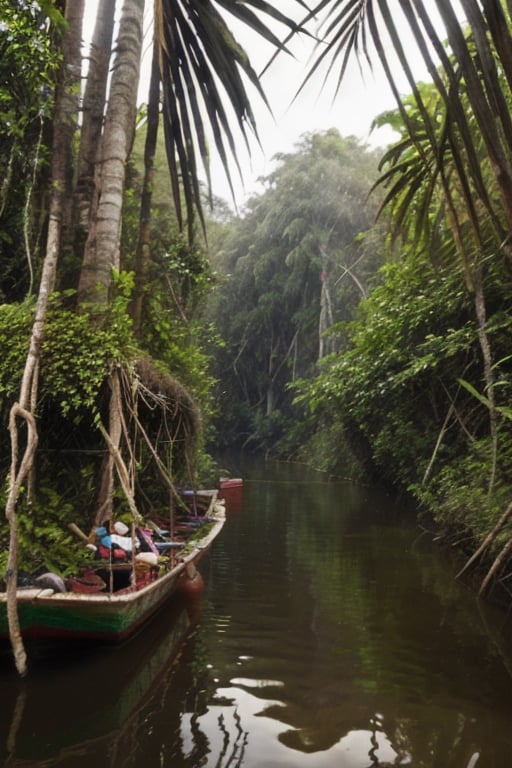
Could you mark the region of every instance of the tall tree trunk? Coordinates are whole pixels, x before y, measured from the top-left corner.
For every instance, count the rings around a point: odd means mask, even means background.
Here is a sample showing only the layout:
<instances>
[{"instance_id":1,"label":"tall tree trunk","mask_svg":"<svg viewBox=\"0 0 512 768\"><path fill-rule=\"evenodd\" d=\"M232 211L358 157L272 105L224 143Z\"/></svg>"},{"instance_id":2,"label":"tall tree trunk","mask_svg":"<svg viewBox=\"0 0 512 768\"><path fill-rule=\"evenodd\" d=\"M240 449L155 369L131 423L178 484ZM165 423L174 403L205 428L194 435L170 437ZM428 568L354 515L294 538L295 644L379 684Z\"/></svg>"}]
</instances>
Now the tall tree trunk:
<instances>
[{"instance_id":1,"label":"tall tree trunk","mask_svg":"<svg viewBox=\"0 0 512 768\"><path fill-rule=\"evenodd\" d=\"M159 48L155 38L153 46L152 68L148 104L147 129L144 158L145 173L141 201L139 232L135 264L135 283L134 300L131 307L131 315L133 320L135 333L140 334L143 309L144 294L149 270L151 243L151 212L152 192L154 177L154 158L156 149L159 123L160 87Z\"/></svg>"},{"instance_id":2,"label":"tall tree trunk","mask_svg":"<svg viewBox=\"0 0 512 768\"><path fill-rule=\"evenodd\" d=\"M82 122L78 163L78 172L75 196L75 217L74 249L77 256L81 260L92 216L97 206L97 198L95 171L103 126L105 105L112 46L116 0L100 0L89 55L89 64L82 108Z\"/></svg>"},{"instance_id":3,"label":"tall tree trunk","mask_svg":"<svg viewBox=\"0 0 512 768\"><path fill-rule=\"evenodd\" d=\"M328 328L332 326L333 322L332 304L328 282L329 278L327 267L322 268L321 279L320 313L319 318L319 343L318 360L320 360L327 354L332 351L332 343L327 340L325 335Z\"/></svg>"},{"instance_id":4,"label":"tall tree trunk","mask_svg":"<svg viewBox=\"0 0 512 768\"><path fill-rule=\"evenodd\" d=\"M100 316L107 310L112 286L113 270L120 270L120 235L127 162L133 142L137 105L137 95L141 62L145 0L125 0L120 20L118 39L105 122L99 153L95 191L97 195L97 207L92 210L79 283L78 295L79 307L92 307L94 313ZM104 518L111 515L114 463L112 457L119 450L121 435L119 426L122 407L119 387L111 387L110 398L109 455L103 464L98 484L97 515L101 514Z\"/></svg>"},{"instance_id":5,"label":"tall tree trunk","mask_svg":"<svg viewBox=\"0 0 512 768\"><path fill-rule=\"evenodd\" d=\"M98 203L95 215L91 220L80 277L78 293L79 303L94 304L100 312L107 307L112 280L113 269L120 269L120 229L127 161L131 150L134 134L141 61L145 0L125 0L121 16L108 105L106 113L98 166Z\"/></svg>"},{"instance_id":6,"label":"tall tree trunk","mask_svg":"<svg viewBox=\"0 0 512 768\"><path fill-rule=\"evenodd\" d=\"M6 514L10 529L10 539L6 579L7 583L7 606L10 638L18 671L23 676L26 672L26 656L22 642L16 602L18 545L16 508L22 487L32 470L37 443L37 430L34 414L37 402L39 363L49 297L55 285L63 219L64 202L69 196L68 182L72 161L72 145L77 119L81 64L80 53L84 0L75 0L66 5L67 27L63 42L63 61L60 81L57 89L55 110L49 219L47 242L32 332L18 399L11 409L9 428L11 440L11 461L9 491L6 506ZM26 445L20 462L18 418L27 426Z\"/></svg>"}]
</instances>

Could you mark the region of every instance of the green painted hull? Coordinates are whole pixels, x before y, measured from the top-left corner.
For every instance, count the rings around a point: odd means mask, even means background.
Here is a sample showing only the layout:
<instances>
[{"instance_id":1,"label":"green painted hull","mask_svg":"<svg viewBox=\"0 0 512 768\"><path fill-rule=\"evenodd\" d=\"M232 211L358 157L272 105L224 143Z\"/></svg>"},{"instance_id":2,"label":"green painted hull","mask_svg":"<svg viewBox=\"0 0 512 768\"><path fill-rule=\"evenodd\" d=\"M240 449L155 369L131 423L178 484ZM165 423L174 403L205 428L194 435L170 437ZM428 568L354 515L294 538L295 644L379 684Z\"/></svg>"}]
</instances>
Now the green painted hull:
<instances>
[{"instance_id":1,"label":"green painted hull","mask_svg":"<svg viewBox=\"0 0 512 768\"><path fill-rule=\"evenodd\" d=\"M176 589L181 573L181 568L178 574L170 575L143 590L118 597L114 595L82 594L67 593L56 595L45 596L45 590L27 590L18 592L18 615L23 637L57 638L73 637L112 640L120 640L132 633L158 609L160 605L170 597ZM0 605L0 636L8 636L6 608L6 603L3 599Z\"/></svg>"},{"instance_id":2,"label":"green painted hull","mask_svg":"<svg viewBox=\"0 0 512 768\"><path fill-rule=\"evenodd\" d=\"M29 638L54 639L59 638L96 639L108 641L119 641L133 633L153 615L173 594L187 589L190 573L221 530L225 519L223 514L211 517L214 524L206 535L195 543L195 548L177 565L169 572L139 590L122 594L93 593L85 594L70 592L58 593L45 589L19 589L17 595L17 608L22 637ZM7 604L6 593L0 593L0 637L8 637Z\"/></svg>"}]
</instances>

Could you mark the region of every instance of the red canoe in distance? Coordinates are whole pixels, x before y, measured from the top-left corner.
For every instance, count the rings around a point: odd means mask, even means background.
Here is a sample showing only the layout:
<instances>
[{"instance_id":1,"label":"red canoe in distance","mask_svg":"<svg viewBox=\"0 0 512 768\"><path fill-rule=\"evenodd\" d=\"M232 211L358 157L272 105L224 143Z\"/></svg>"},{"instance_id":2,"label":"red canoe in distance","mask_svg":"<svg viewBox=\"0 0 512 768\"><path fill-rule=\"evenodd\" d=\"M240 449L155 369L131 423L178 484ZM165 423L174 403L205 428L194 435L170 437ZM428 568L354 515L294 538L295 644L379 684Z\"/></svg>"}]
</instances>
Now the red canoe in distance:
<instances>
[{"instance_id":1,"label":"red canoe in distance","mask_svg":"<svg viewBox=\"0 0 512 768\"><path fill-rule=\"evenodd\" d=\"M223 478L225 477L219 479L219 498L224 499L226 503L226 513L241 512L243 494L243 478Z\"/></svg>"}]
</instances>

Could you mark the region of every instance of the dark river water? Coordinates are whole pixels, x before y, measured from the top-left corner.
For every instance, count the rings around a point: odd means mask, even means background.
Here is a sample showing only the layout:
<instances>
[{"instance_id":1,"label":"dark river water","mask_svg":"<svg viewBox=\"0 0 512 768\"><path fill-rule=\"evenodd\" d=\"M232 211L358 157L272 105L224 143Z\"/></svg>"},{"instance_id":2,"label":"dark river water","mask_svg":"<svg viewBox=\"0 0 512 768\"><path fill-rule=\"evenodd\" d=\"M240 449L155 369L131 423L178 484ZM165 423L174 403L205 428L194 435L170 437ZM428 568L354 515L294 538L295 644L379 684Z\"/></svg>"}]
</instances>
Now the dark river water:
<instances>
[{"instance_id":1,"label":"dark river water","mask_svg":"<svg viewBox=\"0 0 512 768\"><path fill-rule=\"evenodd\" d=\"M419 768L511 768L512 760L512 624L502 612L484 606L454 578L455 563L422 532L401 504L375 489L334 482L299 467L253 464L241 467L245 480L242 503L229 506L227 524L201 565L205 586L199 623L192 633L186 631L186 612L168 610L134 639L115 649L63 652L56 658L40 656L31 648L29 677L19 681L7 657L1 658L0 766L182 768L364 768L396 766Z\"/></svg>"}]
</instances>

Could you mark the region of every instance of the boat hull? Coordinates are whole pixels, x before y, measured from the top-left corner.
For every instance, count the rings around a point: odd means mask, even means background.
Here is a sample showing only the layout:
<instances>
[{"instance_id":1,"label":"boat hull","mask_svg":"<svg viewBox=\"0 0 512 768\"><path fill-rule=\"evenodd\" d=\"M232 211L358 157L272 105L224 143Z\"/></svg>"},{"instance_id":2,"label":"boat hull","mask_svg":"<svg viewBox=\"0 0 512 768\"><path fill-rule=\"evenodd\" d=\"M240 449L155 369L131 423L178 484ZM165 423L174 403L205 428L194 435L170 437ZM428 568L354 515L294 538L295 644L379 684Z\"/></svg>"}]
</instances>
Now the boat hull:
<instances>
[{"instance_id":1,"label":"boat hull","mask_svg":"<svg viewBox=\"0 0 512 768\"><path fill-rule=\"evenodd\" d=\"M22 636L28 638L65 638L100 639L114 641L120 641L136 630L174 593L179 575L164 584L157 584L153 589L149 587L145 588L148 594L135 593L132 599L128 600L129 595L83 595L72 593L62 593L57 597L45 595L47 590L28 590L18 592L18 614ZM6 611L0 611L0 637L8 637Z\"/></svg>"},{"instance_id":2,"label":"boat hull","mask_svg":"<svg viewBox=\"0 0 512 768\"><path fill-rule=\"evenodd\" d=\"M213 524L207 534L198 540L191 551L169 572L137 590L124 590L120 593L101 593L85 594L73 592L57 593L47 589L19 589L17 593L17 608L22 637L40 639L62 639L99 640L109 642L119 642L134 633L171 598L182 593L186 600L187 581L195 576L195 568L200 560L222 528L226 517L221 509L208 518ZM9 637L6 593L0 593L0 637Z\"/></svg>"},{"instance_id":3,"label":"boat hull","mask_svg":"<svg viewBox=\"0 0 512 768\"><path fill-rule=\"evenodd\" d=\"M225 490L242 489L243 487L243 478L220 478L220 488L221 492Z\"/></svg>"},{"instance_id":4,"label":"boat hull","mask_svg":"<svg viewBox=\"0 0 512 768\"><path fill-rule=\"evenodd\" d=\"M242 507L243 493L243 478L220 478L220 484L219 497L225 500L227 509L230 513L239 513Z\"/></svg>"}]
</instances>

